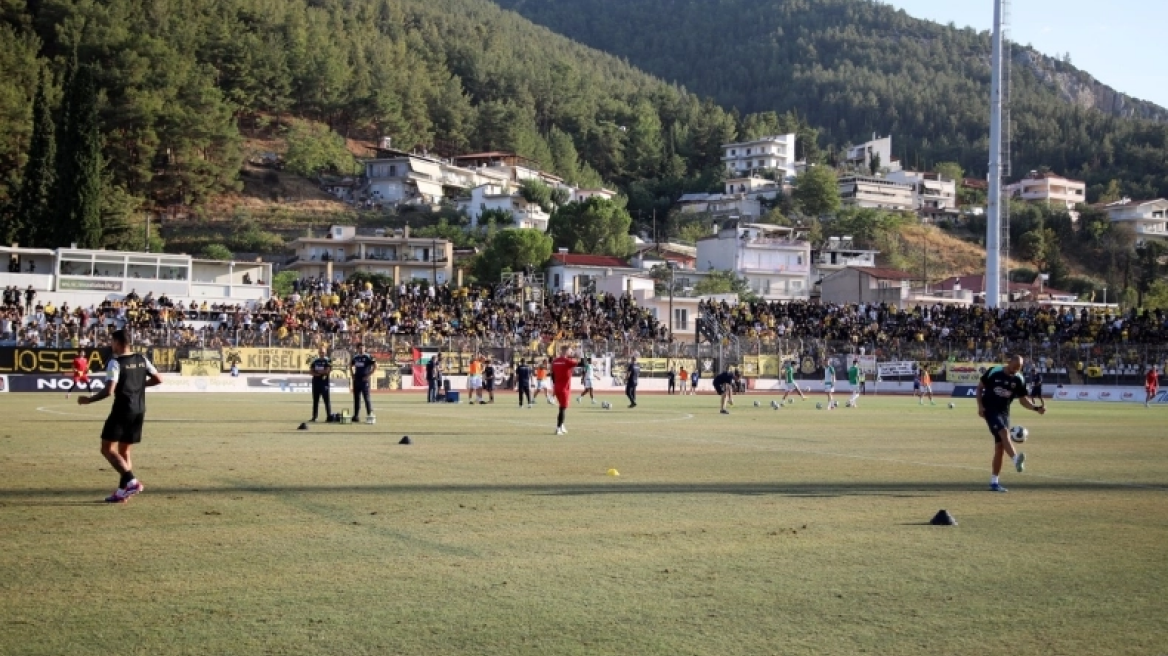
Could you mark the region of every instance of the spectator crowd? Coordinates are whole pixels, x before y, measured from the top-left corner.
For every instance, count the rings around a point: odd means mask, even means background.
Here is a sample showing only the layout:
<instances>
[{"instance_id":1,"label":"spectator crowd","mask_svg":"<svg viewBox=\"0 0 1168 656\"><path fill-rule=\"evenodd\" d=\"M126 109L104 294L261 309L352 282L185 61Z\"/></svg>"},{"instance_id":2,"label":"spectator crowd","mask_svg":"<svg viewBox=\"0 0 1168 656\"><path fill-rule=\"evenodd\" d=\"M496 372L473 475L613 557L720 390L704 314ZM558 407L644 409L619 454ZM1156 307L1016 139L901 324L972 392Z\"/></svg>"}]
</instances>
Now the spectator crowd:
<instances>
[{"instance_id":1,"label":"spectator crowd","mask_svg":"<svg viewBox=\"0 0 1168 656\"><path fill-rule=\"evenodd\" d=\"M81 309L43 299L33 290L5 289L0 314L0 342L7 345L76 347L103 345L110 330L131 327L139 344L217 348L227 346L315 346L321 343L346 344L362 340L372 343L402 335L415 344L436 344L463 337L499 344L566 339L666 345L672 340L665 326L632 299L605 294L576 295L561 293L531 296L507 287L461 287L402 284L375 290L369 284L307 279L296 281L290 294L260 303L219 304L135 293ZM1043 307L1013 307L1006 309L941 305L901 309L886 305L838 305L803 302L746 302L735 304L711 301L701 304L700 339L714 341L737 339L759 345L800 340L807 346L832 342L879 348L919 345L993 354L1030 347L1139 345L1160 346L1168 344L1168 316L1162 309L1144 312Z\"/></svg>"}]
</instances>

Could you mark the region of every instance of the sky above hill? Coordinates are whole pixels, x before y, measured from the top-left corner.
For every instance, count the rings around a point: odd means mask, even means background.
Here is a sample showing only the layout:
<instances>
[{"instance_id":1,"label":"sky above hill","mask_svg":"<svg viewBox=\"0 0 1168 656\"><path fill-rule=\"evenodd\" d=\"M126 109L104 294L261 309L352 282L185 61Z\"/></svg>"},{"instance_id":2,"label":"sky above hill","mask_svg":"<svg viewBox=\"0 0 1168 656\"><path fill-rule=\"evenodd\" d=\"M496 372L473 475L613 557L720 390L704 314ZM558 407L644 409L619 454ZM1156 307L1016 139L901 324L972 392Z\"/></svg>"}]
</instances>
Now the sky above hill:
<instances>
[{"instance_id":1,"label":"sky above hill","mask_svg":"<svg viewBox=\"0 0 1168 656\"><path fill-rule=\"evenodd\" d=\"M1088 72L1105 84L1131 96L1168 108L1168 68L1163 67L1164 30L1168 25L1168 3L1161 0L1110 0L1105 3L1086 0L1011 0L1011 37L1016 43L1027 44L1048 55L1060 57L1069 52L1072 65ZM946 24L953 21L958 27L970 26L979 30L989 30L993 24L993 0L975 0L968 2L949 0L883 0L886 4L903 9L910 15Z\"/></svg>"}]
</instances>

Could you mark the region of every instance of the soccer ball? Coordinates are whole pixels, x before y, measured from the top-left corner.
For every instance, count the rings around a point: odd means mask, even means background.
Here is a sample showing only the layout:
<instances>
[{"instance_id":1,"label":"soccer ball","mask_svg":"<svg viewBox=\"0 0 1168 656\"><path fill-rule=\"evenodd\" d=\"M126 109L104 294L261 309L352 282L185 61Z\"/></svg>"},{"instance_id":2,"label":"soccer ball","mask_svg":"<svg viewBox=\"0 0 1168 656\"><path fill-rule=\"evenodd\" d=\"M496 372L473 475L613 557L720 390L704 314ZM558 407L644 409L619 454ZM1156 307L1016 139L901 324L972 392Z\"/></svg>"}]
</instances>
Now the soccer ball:
<instances>
[{"instance_id":1,"label":"soccer ball","mask_svg":"<svg viewBox=\"0 0 1168 656\"><path fill-rule=\"evenodd\" d=\"M1010 429L1010 439L1017 443L1025 442L1029 434L1027 429L1021 426L1016 426Z\"/></svg>"},{"instance_id":2,"label":"soccer ball","mask_svg":"<svg viewBox=\"0 0 1168 656\"><path fill-rule=\"evenodd\" d=\"M819 402L817 402L816 405L816 409L819 410L823 409L823 404Z\"/></svg>"},{"instance_id":3,"label":"soccer ball","mask_svg":"<svg viewBox=\"0 0 1168 656\"><path fill-rule=\"evenodd\" d=\"M757 400L753 402L754 407L760 407L761 405L761 403Z\"/></svg>"},{"instance_id":4,"label":"soccer ball","mask_svg":"<svg viewBox=\"0 0 1168 656\"><path fill-rule=\"evenodd\" d=\"M612 406L610 402L605 401L601 403L601 405L602 409L607 410L611 409Z\"/></svg>"},{"instance_id":5,"label":"soccer ball","mask_svg":"<svg viewBox=\"0 0 1168 656\"><path fill-rule=\"evenodd\" d=\"M949 409L955 409L955 403L951 402L948 405Z\"/></svg>"},{"instance_id":6,"label":"soccer ball","mask_svg":"<svg viewBox=\"0 0 1168 656\"><path fill-rule=\"evenodd\" d=\"M849 400L846 404L845 407L847 408L851 408L855 407L853 403Z\"/></svg>"},{"instance_id":7,"label":"soccer ball","mask_svg":"<svg viewBox=\"0 0 1168 656\"><path fill-rule=\"evenodd\" d=\"M773 400L772 400L770 404L771 408L778 410L781 406L777 401Z\"/></svg>"}]
</instances>

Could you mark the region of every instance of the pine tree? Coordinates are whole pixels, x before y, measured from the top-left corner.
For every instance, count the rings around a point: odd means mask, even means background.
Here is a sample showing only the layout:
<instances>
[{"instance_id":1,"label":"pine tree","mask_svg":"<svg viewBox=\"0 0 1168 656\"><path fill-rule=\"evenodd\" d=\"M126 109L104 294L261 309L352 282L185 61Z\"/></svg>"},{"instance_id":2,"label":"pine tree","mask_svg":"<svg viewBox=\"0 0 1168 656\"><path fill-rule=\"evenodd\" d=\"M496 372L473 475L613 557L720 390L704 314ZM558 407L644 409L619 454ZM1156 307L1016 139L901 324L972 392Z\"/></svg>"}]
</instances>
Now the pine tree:
<instances>
[{"instance_id":1,"label":"pine tree","mask_svg":"<svg viewBox=\"0 0 1168 656\"><path fill-rule=\"evenodd\" d=\"M33 109L33 131L29 146L28 159L24 170L22 183L16 204L16 211L12 221L5 229L5 243L17 242L24 246L39 246L42 241L43 226L47 225L51 216L49 200L54 180L55 141L54 126L46 94L46 80L42 77L38 86Z\"/></svg>"},{"instance_id":2,"label":"pine tree","mask_svg":"<svg viewBox=\"0 0 1168 656\"><path fill-rule=\"evenodd\" d=\"M103 189L102 174L103 160L101 150L102 140L99 128L96 100L96 88L92 73L88 67L78 67L72 73L65 94L57 156L57 181L53 197L59 208L55 228L55 242L46 245L63 246L75 241L80 248L100 248L102 240L101 206Z\"/></svg>"}]
</instances>

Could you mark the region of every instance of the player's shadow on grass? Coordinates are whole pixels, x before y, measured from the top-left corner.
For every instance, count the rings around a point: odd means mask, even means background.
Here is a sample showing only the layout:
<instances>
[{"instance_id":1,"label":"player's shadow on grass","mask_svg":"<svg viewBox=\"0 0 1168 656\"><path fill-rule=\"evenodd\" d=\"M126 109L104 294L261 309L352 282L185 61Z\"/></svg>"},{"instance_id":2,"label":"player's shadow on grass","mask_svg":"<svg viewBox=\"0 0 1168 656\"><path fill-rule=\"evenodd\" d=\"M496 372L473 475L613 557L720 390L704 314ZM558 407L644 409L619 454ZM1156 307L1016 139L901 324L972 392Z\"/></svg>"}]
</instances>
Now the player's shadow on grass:
<instances>
[{"instance_id":1,"label":"player's shadow on grass","mask_svg":"<svg viewBox=\"0 0 1168 656\"><path fill-rule=\"evenodd\" d=\"M710 495L813 497L878 496L912 498L958 493L987 494L981 486L968 482L921 482L773 483L630 483L622 481L607 481L600 483L550 485L500 484L366 485L305 486L301 485L275 486L248 485L183 488L152 487L142 500L161 497L237 494L383 494L390 495L413 494L517 494L541 496L640 495ZM102 495L101 491L80 489L39 490L21 489L0 489L0 506L10 503L22 505L90 505L84 499ZM1018 490L1081 492L1117 491L1126 493L1145 492L1168 493L1168 485L1134 485L1050 480L1030 481Z\"/></svg>"}]
</instances>

